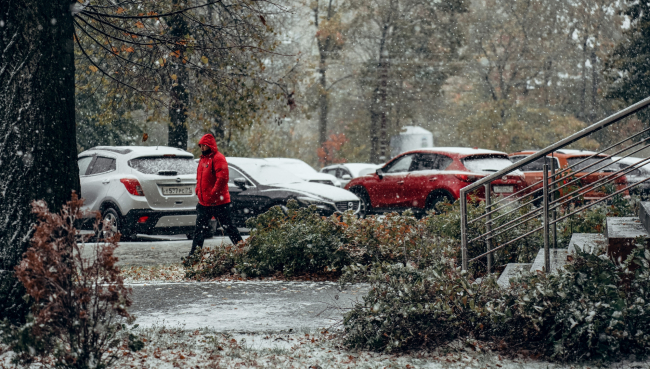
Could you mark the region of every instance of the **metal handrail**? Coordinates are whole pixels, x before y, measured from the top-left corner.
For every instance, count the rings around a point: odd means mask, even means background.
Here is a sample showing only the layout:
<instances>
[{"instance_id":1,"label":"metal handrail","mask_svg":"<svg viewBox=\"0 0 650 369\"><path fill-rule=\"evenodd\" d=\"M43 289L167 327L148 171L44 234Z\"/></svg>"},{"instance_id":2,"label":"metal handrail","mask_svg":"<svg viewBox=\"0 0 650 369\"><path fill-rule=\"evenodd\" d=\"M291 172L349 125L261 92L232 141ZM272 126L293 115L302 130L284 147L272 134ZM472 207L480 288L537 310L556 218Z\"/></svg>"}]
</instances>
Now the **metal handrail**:
<instances>
[{"instance_id":1,"label":"metal handrail","mask_svg":"<svg viewBox=\"0 0 650 369\"><path fill-rule=\"evenodd\" d=\"M599 183L606 184L614 181L635 168L627 170L619 170L581 189L574 191L551 202L548 200L549 186L554 186L564 179L558 179L559 175L568 171L572 168L594 157L601 155L606 151L622 143L630 140L650 130L649 128L637 133L570 166L564 168L557 173L553 170L550 185L548 178L548 165L544 164L542 185L543 199L543 207L529 212L494 229L490 228L492 223L491 214L501 210L510 205L496 206L507 199L525 191L538 184L538 182L506 197L492 204L486 208L486 213L468 222L467 217L467 195L471 192L524 166L604 128L609 126L647 107L650 103L650 96L572 135L528 156L521 160L505 168L487 176L465 187L460 190L461 224L461 248L462 270L467 270L467 252L468 240L467 229L468 225L480 219L487 218L487 232L468 242L473 242L485 237L488 251L481 255L469 261L473 261L483 256L490 255L495 251L522 238L542 229L544 230L545 265L548 271L550 264L548 256L549 244L549 212L554 211L565 203L560 201L572 195L587 193L589 188L595 187ZM541 209L545 220L543 226L514 239L505 244L491 250L489 240L513 228L526 223L532 218L527 219L495 235L494 231L501 229L523 218L537 214ZM582 207L578 211L584 210L611 197L650 179L650 178L627 187L586 206ZM591 172L562 185L559 190L581 179L596 172L601 168L597 168ZM613 156L609 155L605 158L580 169L582 170L592 167ZM645 142L645 139L616 152L620 153ZM553 219L552 225L567 217L567 215L559 219ZM625 156L629 156L643 149L643 147ZM486 193L489 197L489 187L486 185ZM537 193L538 189L527 195ZM525 204L514 209L521 209ZM557 189L551 187L551 191L556 191ZM618 177L612 178L618 173ZM551 208L552 203L556 205Z\"/></svg>"},{"instance_id":2,"label":"metal handrail","mask_svg":"<svg viewBox=\"0 0 650 369\"><path fill-rule=\"evenodd\" d=\"M563 168L552 176L556 178L563 173L564 173L592 158L595 157L608 150L647 132L650 131L650 127L649 127L628 138L622 140L590 156L586 157L582 160L572 165ZM524 192L529 188L537 185L542 184L542 179L533 183L525 188L499 200L491 205L493 210L469 221L468 224L471 224L510 205L508 204L495 209L494 206L508 199ZM587 166L581 169L588 168L629 149L640 144L644 141L650 140L650 138L645 139L620 150L597 162ZM551 186L562 181L557 179L550 183ZM635 151L623 157L627 157L639 151L643 150L643 148ZM528 194L532 194L542 190L541 187ZM587 174L587 175L595 173L599 169L597 169ZM554 189L558 190L567 185ZM617 159L615 163L621 159Z\"/></svg>"}]
</instances>

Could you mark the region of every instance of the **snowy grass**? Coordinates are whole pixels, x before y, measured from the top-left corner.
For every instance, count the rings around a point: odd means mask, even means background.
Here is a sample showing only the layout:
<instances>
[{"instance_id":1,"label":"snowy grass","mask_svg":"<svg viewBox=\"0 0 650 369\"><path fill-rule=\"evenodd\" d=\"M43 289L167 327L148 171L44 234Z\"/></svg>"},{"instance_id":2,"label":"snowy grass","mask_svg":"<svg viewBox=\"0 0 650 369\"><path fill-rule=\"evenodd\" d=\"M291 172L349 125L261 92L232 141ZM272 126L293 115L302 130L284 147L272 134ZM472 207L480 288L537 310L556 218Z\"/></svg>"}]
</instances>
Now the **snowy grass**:
<instances>
[{"instance_id":1,"label":"snowy grass","mask_svg":"<svg viewBox=\"0 0 650 369\"><path fill-rule=\"evenodd\" d=\"M187 330L182 327L157 326L149 328L141 328L131 331L145 340L145 348L137 353L130 352L124 347L120 348L122 359L114 368L249 368L253 367L276 368L378 368L503 368L507 369L522 368L650 368L650 362L624 362L603 366L592 363L568 366L536 360L522 356L507 358L501 355L456 341L450 345L426 352L413 352L402 355L389 355L363 351L350 351L340 347L338 334L325 331L315 332L307 330L293 334L224 334L205 329L195 330ZM0 345L0 368L14 368L10 363L12 353L4 346ZM43 367L39 363L32 368Z\"/></svg>"},{"instance_id":2,"label":"snowy grass","mask_svg":"<svg viewBox=\"0 0 650 369\"><path fill-rule=\"evenodd\" d=\"M185 270L181 264L177 264L156 265L142 266L131 265L120 267L120 273L126 284L150 283L155 282L161 283L168 282L176 282L191 281L185 278Z\"/></svg>"}]
</instances>

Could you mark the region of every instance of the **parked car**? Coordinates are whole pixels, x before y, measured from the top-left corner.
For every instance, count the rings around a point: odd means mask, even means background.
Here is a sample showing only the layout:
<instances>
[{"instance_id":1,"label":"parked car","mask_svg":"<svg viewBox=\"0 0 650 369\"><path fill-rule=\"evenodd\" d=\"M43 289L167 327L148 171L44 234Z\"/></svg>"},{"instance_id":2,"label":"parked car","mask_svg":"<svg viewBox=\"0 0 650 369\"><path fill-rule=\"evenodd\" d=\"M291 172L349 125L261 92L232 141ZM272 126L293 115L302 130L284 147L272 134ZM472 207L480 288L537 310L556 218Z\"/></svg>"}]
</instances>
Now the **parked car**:
<instances>
[{"instance_id":1,"label":"parked car","mask_svg":"<svg viewBox=\"0 0 650 369\"><path fill-rule=\"evenodd\" d=\"M573 165L577 165L571 169L571 176L578 177L587 175L576 183L577 186L583 187L593 183L609 175L613 172L619 170L617 165L613 163L612 159L606 155L601 154L589 159L586 159L597 153L588 151L563 149L554 153L555 166L558 170ZM541 158L521 168L524 173L528 187L537 182L541 182L543 175L543 167L545 160ZM590 200L599 199L607 195L601 191L601 186L597 185L596 188L593 188L584 194L584 200ZM511 161L516 162L537 152L530 150L528 151L522 151L510 154ZM625 175L615 180L616 190L624 188L627 181ZM529 193L543 186L542 183L531 187ZM561 195L568 193L573 189L564 189L559 191ZM551 161L549 156L546 161L550 168ZM587 167L603 159L603 161L590 167ZM567 181L572 181L571 177L567 177ZM594 173L588 174L593 171Z\"/></svg>"},{"instance_id":2,"label":"parked car","mask_svg":"<svg viewBox=\"0 0 650 369\"><path fill-rule=\"evenodd\" d=\"M337 212L344 212L351 209L356 213L360 210L359 198L349 191L329 185L318 183L309 183L281 167L274 165L263 159L227 157L229 168L229 188L231 199L233 220L237 226L244 226L247 219L265 212L275 205L284 206L292 198L303 206L315 205L321 215L328 216Z\"/></svg>"},{"instance_id":3,"label":"parked car","mask_svg":"<svg viewBox=\"0 0 650 369\"><path fill-rule=\"evenodd\" d=\"M104 221L110 223L110 229L105 236L118 231L122 233L122 240L127 240L138 234L186 234L191 237L195 226L197 197L195 191L197 167L192 154L180 149L162 146L149 147L127 146L98 146L84 151L78 155L81 189L81 196L85 199L84 208L88 210L99 211Z\"/></svg>"},{"instance_id":4,"label":"parked car","mask_svg":"<svg viewBox=\"0 0 650 369\"><path fill-rule=\"evenodd\" d=\"M370 175L351 180L346 187L361 199L361 208L360 215L411 209L417 214L422 214L429 210L435 210L435 205L443 201L453 202L460 197L460 189L490 174L498 171L512 164L506 153L490 150L448 147L419 149L407 152L396 157ZM516 171L493 182L491 191L497 195L509 195L525 187L523 173ZM473 193L482 199L485 195L482 187Z\"/></svg>"},{"instance_id":5,"label":"parked car","mask_svg":"<svg viewBox=\"0 0 650 369\"><path fill-rule=\"evenodd\" d=\"M347 185L351 179L360 177L361 176L372 173L377 169L381 167L380 165L368 163L344 163L340 164L336 164L325 167L321 169L321 173L329 174L334 176L340 181L342 186Z\"/></svg>"},{"instance_id":6,"label":"parked car","mask_svg":"<svg viewBox=\"0 0 650 369\"><path fill-rule=\"evenodd\" d=\"M271 164L284 168L285 170L306 181L311 182L342 187L341 183L334 175L319 172L302 160L290 158L265 158L265 160Z\"/></svg>"},{"instance_id":7,"label":"parked car","mask_svg":"<svg viewBox=\"0 0 650 369\"><path fill-rule=\"evenodd\" d=\"M650 177L650 161L646 161L643 165L625 174L628 186L629 186L644 180ZM612 158L619 167L619 168L623 169L647 159L642 158L632 157L620 158L622 157L614 157ZM634 194L646 195L650 195L650 181L646 181L632 188L630 192Z\"/></svg>"}]
</instances>

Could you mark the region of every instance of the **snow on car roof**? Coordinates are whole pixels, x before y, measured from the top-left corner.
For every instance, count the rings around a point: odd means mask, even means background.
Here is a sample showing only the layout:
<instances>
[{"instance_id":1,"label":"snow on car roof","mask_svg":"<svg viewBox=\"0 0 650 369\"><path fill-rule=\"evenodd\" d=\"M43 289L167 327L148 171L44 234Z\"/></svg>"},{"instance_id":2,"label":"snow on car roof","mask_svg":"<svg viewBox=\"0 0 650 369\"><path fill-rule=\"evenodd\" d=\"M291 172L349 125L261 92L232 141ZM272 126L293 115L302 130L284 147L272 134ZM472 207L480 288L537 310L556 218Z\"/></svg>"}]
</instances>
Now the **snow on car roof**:
<instances>
[{"instance_id":1,"label":"snow on car roof","mask_svg":"<svg viewBox=\"0 0 650 369\"><path fill-rule=\"evenodd\" d=\"M88 153L92 151L103 151L125 155L128 158L147 156L174 155L186 157L194 157L192 154L184 150L177 148L165 146L96 146L85 151L79 154L80 155Z\"/></svg>"},{"instance_id":2,"label":"snow on car roof","mask_svg":"<svg viewBox=\"0 0 650 369\"><path fill-rule=\"evenodd\" d=\"M443 152L462 155L492 154L508 155L504 152L496 151L491 150L474 148L454 147L430 147L428 148L423 148L412 151L417 151L421 152L422 151Z\"/></svg>"},{"instance_id":3,"label":"snow on car roof","mask_svg":"<svg viewBox=\"0 0 650 369\"><path fill-rule=\"evenodd\" d=\"M630 165L634 165L643 160L645 160L648 158L628 157L623 158L619 157L613 157L611 158L617 162L615 163L620 163ZM642 165L640 166L650 170L650 160L648 160Z\"/></svg>"}]
</instances>

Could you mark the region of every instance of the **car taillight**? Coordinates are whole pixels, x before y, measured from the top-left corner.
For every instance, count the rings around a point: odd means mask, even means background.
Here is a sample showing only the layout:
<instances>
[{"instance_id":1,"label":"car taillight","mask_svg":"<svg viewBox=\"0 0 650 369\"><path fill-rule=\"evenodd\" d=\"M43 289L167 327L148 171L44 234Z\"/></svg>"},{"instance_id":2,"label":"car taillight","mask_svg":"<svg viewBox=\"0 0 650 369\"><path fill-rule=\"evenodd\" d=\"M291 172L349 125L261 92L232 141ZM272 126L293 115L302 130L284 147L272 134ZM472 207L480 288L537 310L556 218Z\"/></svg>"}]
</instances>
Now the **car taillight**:
<instances>
[{"instance_id":1,"label":"car taillight","mask_svg":"<svg viewBox=\"0 0 650 369\"><path fill-rule=\"evenodd\" d=\"M484 177L482 176L480 176L468 174L455 174L455 177L462 181L467 182L469 183L474 182Z\"/></svg>"},{"instance_id":2,"label":"car taillight","mask_svg":"<svg viewBox=\"0 0 650 369\"><path fill-rule=\"evenodd\" d=\"M122 178L119 182L123 183L126 189L131 195L138 196L145 196L141 186L138 180L137 179L127 178Z\"/></svg>"}]
</instances>

